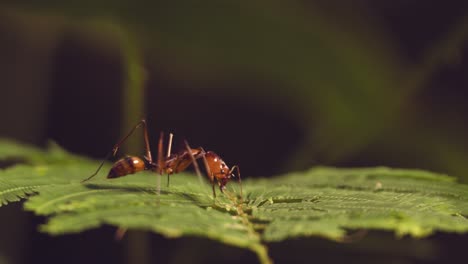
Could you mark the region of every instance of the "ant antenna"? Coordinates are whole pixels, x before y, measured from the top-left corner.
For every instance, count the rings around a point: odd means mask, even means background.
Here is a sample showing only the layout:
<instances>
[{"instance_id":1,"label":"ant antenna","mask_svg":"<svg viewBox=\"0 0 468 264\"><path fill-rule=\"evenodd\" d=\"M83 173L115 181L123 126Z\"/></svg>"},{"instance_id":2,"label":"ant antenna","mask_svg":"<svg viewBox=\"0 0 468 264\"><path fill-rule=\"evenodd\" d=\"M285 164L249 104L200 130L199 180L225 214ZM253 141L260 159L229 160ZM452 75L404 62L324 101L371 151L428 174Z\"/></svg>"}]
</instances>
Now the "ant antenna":
<instances>
[{"instance_id":1,"label":"ant antenna","mask_svg":"<svg viewBox=\"0 0 468 264\"><path fill-rule=\"evenodd\" d=\"M185 145L186 149L190 156L192 160L192 162L194 166L196 173L199 179L201 185L203 185L203 179L200 170L199 166L195 158L187 141L188 140L184 140ZM203 149L202 148L202 152L205 153ZM205 157L204 154L203 157Z\"/></svg>"}]
</instances>

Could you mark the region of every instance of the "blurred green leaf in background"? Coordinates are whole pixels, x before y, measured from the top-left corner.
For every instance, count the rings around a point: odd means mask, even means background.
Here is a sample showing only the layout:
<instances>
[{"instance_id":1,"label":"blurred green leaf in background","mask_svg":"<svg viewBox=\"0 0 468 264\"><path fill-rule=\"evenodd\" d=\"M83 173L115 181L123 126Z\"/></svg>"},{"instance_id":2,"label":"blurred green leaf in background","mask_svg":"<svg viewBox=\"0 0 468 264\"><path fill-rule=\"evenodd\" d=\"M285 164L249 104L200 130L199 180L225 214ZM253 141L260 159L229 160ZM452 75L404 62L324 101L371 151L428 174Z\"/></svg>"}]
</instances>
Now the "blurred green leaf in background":
<instances>
[{"instance_id":1,"label":"blurred green leaf in background","mask_svg":"<svg viewBox=\"0 0 468 264\"><path fill-rule=\"evenodd\" d=\"M144 116L151 120L151 131L174 131L180 140L184 138L222 154L230 164L239 164L248 175L268 176L281 172L304 169L317 164L324 165L413 167L447 173L468 182L468 156L466 90L467 81L466 38L468 31L468 5L461 3L386 1L270 1L258 0L241 3L237 1L78 1L48 1L4 0L0 5L0 102L1 134L41 145L51 138L72 151L98 157L106 153L118 137ZM142 141L136 136L128 144L126 153L137 153Z\"/></svg>"},{"instance_id":2,"label":"blurred green leaf in background","mask_svg":"<svg viewBox=\"0 0 468 264\"><path fill-rule=\"evenodd\" d=\"M420 48L417 55L405 55L403 44L393 34L378 12L393 5L388 3L379 5L363 2L334 4L323 1L306 2L296 1L253 1L243 4L233 1L184 1L170 2L148 1L86 1L78 3L47 1L32 3L28 1L5 1L4 15L31 21L44 20L60 33L75 27L94 40L92 45L112 45L111 40L118 40L122 54L134 54L137 46L145 59L140 61L148 65L157 65L157 69L180 81L191 83L196 87L170 87L186 94L188 89L199 89L191 92L222 98L219 107L225 102L250 104L286 115L299 127L303 135L289 159L289 167L307 167L312 162L308 158L312 153L320 163L337 163L351 159L363 151L379 152L384 157L409 152L413 155L418 155L420 164L430 164L436 170L449 170L457 175L464 175L467 170L461 161L465 156L459 148L461 142L452 142L450 132L463 127L459 120L436 120L442 124L432 129L425 129L424 119L433 123L433 118L424 117L425 110L413 104L432 80L434 72L445 64L460 60L460 49L464 43L467 30L463 12L450 18L453 23L433 37L431 42ZM243 79L256 81L260 85L225 85ZM433 158L425 149L437 151L446 158ZM160 110L154 114L155 105L147 108L149 116L161 116ZM147 89L158 89L161 98L165 99L162 87L147 86ZM136 85L127 95L140 94ZM139 118L137 113L129 114L131 120ZM127 45L125 39L134 39L132 45ZM440 109L443 113L450 114L451 109ZM145 100L158 103L158 97ZM394 9L403 8L402 4L395 4ZM394 149L395 141L403 142ZM411 148L404 147L411 141ZM410 56L418 56L416 61Z\"/></svg>"}]
</instances>

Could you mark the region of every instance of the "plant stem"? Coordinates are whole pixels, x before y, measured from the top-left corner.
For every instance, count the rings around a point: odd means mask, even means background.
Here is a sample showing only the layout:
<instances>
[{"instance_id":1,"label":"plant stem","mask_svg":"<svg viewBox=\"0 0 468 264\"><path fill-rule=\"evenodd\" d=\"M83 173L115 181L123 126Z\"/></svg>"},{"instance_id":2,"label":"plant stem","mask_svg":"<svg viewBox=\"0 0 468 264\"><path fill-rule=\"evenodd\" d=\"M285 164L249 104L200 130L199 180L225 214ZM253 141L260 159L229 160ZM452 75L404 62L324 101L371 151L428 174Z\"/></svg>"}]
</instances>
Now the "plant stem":
<instances>
[{"instance_id":1,"label":"plant stem","mask_svg":"<svg viewBox=\"0 0 468 264\"><path fill-rule=\"evenodd\" d=\"M125 134L140 120L145 116L145 81L146 77L144 71L142 57L138 46L135 37L131 35L129 30L120 30L119 34L122 45L123 64L125 77L124 77L122 91L122 111L121 134ZM150 244L148 232L129 231L127 243L127 263L150 263L150 252L149 248ZM142 136L132 136L125 145L125 153L137 154L141 152L144 144Z\"/></svg>"},{"instance_id":2,"label":"plant stem","mask_svg":"<svg viewBox=\"0 0 468 264\"><path fill-rule=\"evenodd\" d=\"M257 254L258 259L261 264L272 264L273 260L269 257L268 252L268 247L262 241L261 234L255 230L254 225L249 219L250 216L244 211L243 204L242 200L238 200L230 196L229 200L231 200L237 209L237 214L241 219L241 220L246 227L250 234L258 240L258 243L251 244L248 248Z\"/></svg>"},{"instance_id":3,"label":"plant stem","mask_svg":"<svg viewBox=\"0 0 468 264\"><path fill-rule=\"evenodd\" d=\"M127 34L121 37L123 45L122 50L124 58L125 76L122 92L122 121L121 128L124 133L126 133L139 121L145 116L145 79L146 79L140 52L133 38ZM142 152L143 146L143 136L133 136L128 139L125 149L127 152L135 154Z\"/></svg>"},{"instance_id":4,"label":"plant stem","mask_svg":"<svg viewBox=\"0 0 468 264\"><path fill-rule=\"evenodd\" d=\"M251 246L250 249L255 252L261 264L272 264L273 262L271 258L269 257L268 253L268 249L266 245L262 244L255 244Z\"/></svg>"}]
</instances>

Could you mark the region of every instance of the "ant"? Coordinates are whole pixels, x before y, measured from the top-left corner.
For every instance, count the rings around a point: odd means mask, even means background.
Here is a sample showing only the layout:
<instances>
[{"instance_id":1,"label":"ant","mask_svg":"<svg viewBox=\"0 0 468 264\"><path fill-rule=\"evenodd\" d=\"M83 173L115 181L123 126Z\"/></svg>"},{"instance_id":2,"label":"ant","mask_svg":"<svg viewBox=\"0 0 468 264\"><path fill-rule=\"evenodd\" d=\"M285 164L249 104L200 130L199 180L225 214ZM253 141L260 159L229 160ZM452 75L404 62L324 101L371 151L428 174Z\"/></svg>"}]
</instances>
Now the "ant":
<instances>
[{"instance_id":1,"label":"ant","mask_svg":"<svg viewBox=\"0 0 468 264\"><path fill-rule=\"evenodd\" d=\"M237 177L240 185L241 198L242 196L242 187L239 167L237 164L230 169L223 160L215 153L211 151L206 151L201 147L193 149L189 146L187 141L185 141L185 149L177 153L171 154L172 140L173 134L169 134L169 142L166 156L163 155L163 141L164 133L161 131L158 144L158 155L156 163L153 160L149 143L146 120L144 118L134 126L128 134L115 145L95 172L90 176L81 182L85 182L97 175L106 160L111 156L115 156L120 147L137 128L143 126L144 138L146 154L142 158L135 156L127 156L115 162L108 173L107 178L109 179L121 177L139 172L145 170L157 171L161 176L163 173L167 174L167 185L169 188L169 175L184 171L190 164L194 165L197 174L201 179L201 174L198 166L197 159L202 158L205 166L207 175L211 183L213 192L213 197L216 198L215 187L215 180L223 194L225 190L227 182L233 177ZM236 175L233 173L236 169Z\"/></svg>"}]
</instances>

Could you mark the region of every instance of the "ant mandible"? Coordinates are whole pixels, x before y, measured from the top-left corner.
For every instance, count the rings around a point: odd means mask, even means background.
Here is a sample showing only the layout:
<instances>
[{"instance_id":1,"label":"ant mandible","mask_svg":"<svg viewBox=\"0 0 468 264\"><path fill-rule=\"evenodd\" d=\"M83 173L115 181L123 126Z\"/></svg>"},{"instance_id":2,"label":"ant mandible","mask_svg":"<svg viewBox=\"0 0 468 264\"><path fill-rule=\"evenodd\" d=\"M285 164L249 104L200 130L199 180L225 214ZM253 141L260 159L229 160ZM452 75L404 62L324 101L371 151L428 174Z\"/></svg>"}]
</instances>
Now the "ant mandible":
<instances>
[{"instance_id":1,"label":"ant mandible","mask_svg":"<svg viewBox=\"0 0 468 264\"><path fill-rule=\"evenodd\" d=\"M222 159L215 153L211 151L206 152L201 147L193 149L189 146L187 141L185 141L185 149L177 153L171 154L172 138L173 134L170 134L167 152L166 156L163 155L163 141L164 133L161 131L158 143L158 155L156 163L153 161L149 141L146 120L142 119L139 123L137 123L125 137L118 142L93 174L81 182L85 182L97 175L106 160L111 156L115 156L120 147L133 133L138 127L143 126L143 130L146 154L142 159L136 156L127 156L114 163L107 176L108 179L121 177L139 172L145 170L157 171L161 176L163 173L167 174L167 185L169 188L169 175L184 171L189 165L193 163L198 176L202 177L196 160L202 157L206 169L207 175L211 183L213 192L213 197L216 198L215 187L215 180L218 184L221 192L225 191L227 182L232 178L237 176L240 186L241 198L242 196L242 187L239 166L235 165L230 169ZM236 169L237 175L233 174Z\"/></svg>"}]
</instances>

